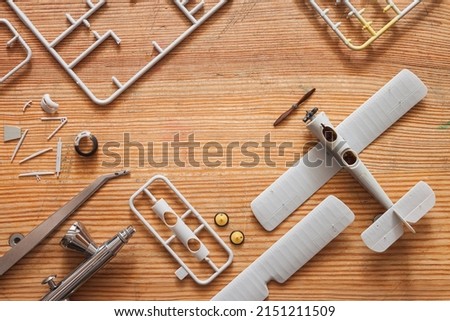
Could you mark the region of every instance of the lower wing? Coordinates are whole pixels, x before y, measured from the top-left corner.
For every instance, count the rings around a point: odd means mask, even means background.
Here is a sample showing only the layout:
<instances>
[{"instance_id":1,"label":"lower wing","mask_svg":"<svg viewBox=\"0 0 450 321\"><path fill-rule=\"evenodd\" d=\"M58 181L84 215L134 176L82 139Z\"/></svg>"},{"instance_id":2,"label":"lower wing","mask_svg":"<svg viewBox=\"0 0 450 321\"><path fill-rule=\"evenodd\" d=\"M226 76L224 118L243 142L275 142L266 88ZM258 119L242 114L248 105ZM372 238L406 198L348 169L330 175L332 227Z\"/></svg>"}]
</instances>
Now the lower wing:
<instances>
[{"instance_id":1,"label":"lower wing","mask_svg":"<svg viewBox=\"0 0 450 321\"><path fill-rule=\"evenodd\" d=\"M214 297L211 299L217 301L254 301L263 300L270 294L267 285L272 279L282 284L344 230L354 219L354 214L346 205L334 196L329 196L315 208L257 259Z\"/></svg>"}]
</instances>

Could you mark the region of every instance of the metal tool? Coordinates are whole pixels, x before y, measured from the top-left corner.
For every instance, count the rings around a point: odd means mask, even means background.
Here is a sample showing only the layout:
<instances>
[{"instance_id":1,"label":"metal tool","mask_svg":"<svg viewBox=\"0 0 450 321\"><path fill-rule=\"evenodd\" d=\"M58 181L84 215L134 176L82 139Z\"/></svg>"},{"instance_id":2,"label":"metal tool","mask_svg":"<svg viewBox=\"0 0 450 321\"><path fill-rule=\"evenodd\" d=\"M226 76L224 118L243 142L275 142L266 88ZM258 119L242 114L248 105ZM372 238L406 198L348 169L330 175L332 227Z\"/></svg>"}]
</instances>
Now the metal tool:
<instances>
[{"instance_id":1,"label":"metal tool","mask_svg":"<svg viewBox=\"0 0 450 321\"><path fill-rule=\"evenodd\" d=\"M103 175L99 177L92 183L67 203L34 229L0 258L0 275L2 275L35 247L53 231L58 227L100 188L108 181L117 177L125 175L129 173L129 171L124 170L115 173Z\"/></svg>"},{"instance_id":2,"label":"metal tool","mask_svg":"<svg viewBox=\"0 0 450 321\"><path fill-rule=\"evenodd\" d=\"M309 99L314 93L316 90L317 89L313 88L310 90L302 97L300 99L296 104L294 104L275 121L273 125L274 127L281 123L284 120L295 110L303 103Z\"/></svg>"},{"instance_id":3,"label":"metal tool","mask_svg":"<svg viewBox=\"0 0 450 321\"><path fill-rule=\"evenodd\" d=\"M40 300L44 301L57 301L68 300L71 295L82 285L88 280L100 269L112 259L128 241L136 230L131 225L123 230L99 247L94 242L87 231L81 223L75 222L71 227L61 241L61 246L65 248L83 253L87 259L68 275L58 285L55 282L56 275L52 275L43 280L41 284L46 284L50 287L50 291Z\"/></svg>"}]
</instances>

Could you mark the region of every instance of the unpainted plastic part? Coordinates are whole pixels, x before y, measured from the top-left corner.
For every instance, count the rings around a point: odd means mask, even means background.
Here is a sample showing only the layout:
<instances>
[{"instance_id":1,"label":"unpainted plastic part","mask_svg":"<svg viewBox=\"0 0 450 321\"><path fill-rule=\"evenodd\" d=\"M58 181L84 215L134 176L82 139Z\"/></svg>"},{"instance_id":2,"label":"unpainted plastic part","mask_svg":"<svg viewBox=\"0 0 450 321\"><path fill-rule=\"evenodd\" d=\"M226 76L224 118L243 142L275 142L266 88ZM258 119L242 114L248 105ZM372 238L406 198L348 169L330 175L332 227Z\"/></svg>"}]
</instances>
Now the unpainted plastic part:
<instances>
[{"instance_id":1,"label":"unpainted plastic part","mask_svg":"<svg viewBox=\"0 0 450 321\"><path fill-rule=\"evenodd\" d=\"M68 74L93 102L99 105L107 105L112 102L138 80L169 53L189 36L200 26L226 4L228 0L221 0L198 19L194 16L204 7L204 1L200 1L194 8L189 11L186 6L189 1L183 0L173 0L173 2L187 18L190 22L191 26L169 45L164 48L155 41L151 42L158 54L151 60L147 64L125 83L120 82L116 77L112 77L112 81L118 89L110 96L104 99L98 98L94 94L74 71L75 67L86 58L105 41L111 38L119 45L121 40L112 29L101 35L96 31L92 31L96 41L88 48L70 63L65 61L56 49L56 47L79 27L83 25L90 29L91 27L88 19L106 4L107 0L99 0L95 4L90 0L85 0L89 10L76 21L68 12L65 16L71 25L50 43L35 26L32 22L13 0L6 0L7 3L23 22L35 35Z\"/></svg>"},{"instance_id":2,"label":"unpainted plastic part","mask_svg":"<svg viewBox=\"0 0 450 321\"><path fill-rule=\"evenodd\" d=\"M2 24L6 26L10 31L13 35L13 37L8 41L6 45L8 48L13 46L16 42L19 42L26 52L26 58L20 63L15 67L7 73L4 76L0 77L0 84L7 80L10 77L30 61L32 56L32 52L30 48L23 38L20 35L17 31L8 20L1 18L0 19L0 24Z\"/></svg>"},{"instance_id":3,"label":"unpainted plastic part","mask_svg":"<svg viewBox=\"0 0 450 321\"><path fill-rule=\"evenodd\" d=\"M59 121L60 123L54 130L47 138L47 140L50 140L53 136L57 134L60 129L68 122L68 118L66 117L42 117L41 120L44 121Z\"/></svg>"},{"instance_id":4,"label":"unpainted plastic part","mask_svg":"<svg viewBox=\"0 0 450 321\"><path fill-rule=\"evenodd\" d=\"M326 149L332 153L334 158L338 161L339 165L347 170L386 210L393 205L393 203L372 174L365 165L359 158L357 153L353 150L347 141L337 132L324 112L322 112L317 115L313 116L312 120L306 125L307 129L315 135Z\"/></svg>"},{"instance_id":5,"label":"unpainted plastic part","mask_svg":"<svg viewBox=\"0 0 450 321\"><path fill-rule=\"evenodd\" d=\"M267 284L273 280L279 283L284 283L297 271L354 221L354 214L346 205L334 196L329 196L275 243L215 296L211 300L216 301L257 301L264 300L269 294Z\"/></svg>"},{"instance_id":6,"label":"unpainted plastic part","mask_svg":"<svg viewBox=\"0 0 450 321\"><path fill-rule=\"evenodd\" d=\"M63 147L62 139L60 138L58 139L56 155L56 160L55 169L56 177L59 178L61 170L62 156L62 145Z\"/></svg>"},{"instance_id":7,"label":"unpainted plastic part","mask_svg":"<svg viewBox=\"0 0 450 321\"><path fill-rule=\"evenodd\" d=\"M4 125L4 142L20 139L22 135L22 131L20 127L7 125Z\"/></svg>"},{"instance_id":8,"label":"unpainted plastic part","mask_svg":"<svg viewBox=\"0 0 450 321\"><path fill-rule=\"evenodd\" d=\"M363 30L366 30L369 34L369 38L364 43L357 45L353 44L351 39L347 38L340 30L341 22L334 23L328 15L330 9L322 9L315 0L309 0L309 2L336 34L344 43L349 48L353 50L360 50L365 49L408 13L422 1L420 0L412 0L410 4L401 10L393 0L385 0L386 5L383 9L384 14L392 10L395 14L395 16L381 28L377 30L373 28L372 21L368 21L363 15L365 8L357 10L349 0L337 0L335 5L343 4L350 10L346 18L349 19L353 17L357 19Z\"/></svg>"},{"instance_id":9,"label":"unpainted plastic part","mask_svg":"<svg viewBox=\"0 0 450 321\"><path fill-rule=\"evenodd\" d=\"M56 174L54 173L56 172L46 171L35 171L37 172L32 172L19 174L19 177L35 177L38 182L41 181L41 176L48 176Z\"/></svg>"},{"instance_id":10,"label":"unpainted plastic part","mask_svg":"<svg viewBox=\"0 0 450 321\"><path fill-rule=\"evenodd\" d=\"M192 277L195 282L201 285L207 285L223 272L231 263L233 258L233 254L231 250L195 209L166 177L161 175L156 175L130 197L129 204L131 209L144 225L173 257L181 267L175 273L177 277L181 280L188 276ZM156 229L148 222L135 206L135 199L143 193L146 194L150 199L153 204L152 208L154 212L165 224L174 233L167 239L163 239ZM196 275L171 246L171 242L175 240L176 237L192 255L199 261L204 261L209 264L212 270L211 274L201 278ZM162 198L158 200L148 189L155 181L161 181L167 185L175 194L187 209L185 213L181 215L176 214L167 202ZM209 256L209 251L197 235L202 231L208 232L228 255L227 261L218 267ZM194 216L200 223L198 227L193 230L191 230L184 220L190 216Z\"/></svg>"},{"instance_id":11,"label":"unpainted plastic part","mask_svg":"<svg viewBox=\"0 0 450 321\"><path fill-rule=\"evenodd\" d=\"M16 156L19 150L22 145L29 130L27 128L22 134L22 135L15 148L12 155L10 160L11 162L12 163Z\"/></svg>"},{"instance_id":12,"label":"unpainted plastic part","mask_svg":"<svg viewBox=\"0 0 450 321\"><path fill-rule=\"evenodd\" d=\"M361 238L370 249L376 252L383 252L386 250L403 235L405 225L411 232L415 233L414 229L410 224L416 223L435 206L435 194L429 185L422 181L420 181L398 201L391 207L361 234Z\"/></svg>"},{"instance_id":13,"label":"unpainted plastic part","mask_svg":"<svg viewBox=\"0 0 450 321\"><path fill-rule=\"evenodd\" d=\"M21 164L25 162L41 155L48 152L53 150L54 149L50 147L36 152L23 159L18 163Z\"/></svg>"},{"instance_id":14,"label":"unpainted plastic part","mask_svg":"<svg viewBox=\"0 0 450 321\"><path fill-rule=\"evenodd\" d=\"M32 100L30 100L26 102L23 106L22 111L25 112L30 106L31 108L32 102Z\"/></svg>"},{"instance_id":15,"label":"unpainted plastic part","mask_svg":"<svg viewBox=\"0 0 450 321\"><path fill-rule=\"evenodd\" d=\"M42 109L46 112L50 114L56 113L59 107L59 104L55 102L51 99L49 94L45 94L41 100L40 104Z\"/></svg>"}]
</instances>

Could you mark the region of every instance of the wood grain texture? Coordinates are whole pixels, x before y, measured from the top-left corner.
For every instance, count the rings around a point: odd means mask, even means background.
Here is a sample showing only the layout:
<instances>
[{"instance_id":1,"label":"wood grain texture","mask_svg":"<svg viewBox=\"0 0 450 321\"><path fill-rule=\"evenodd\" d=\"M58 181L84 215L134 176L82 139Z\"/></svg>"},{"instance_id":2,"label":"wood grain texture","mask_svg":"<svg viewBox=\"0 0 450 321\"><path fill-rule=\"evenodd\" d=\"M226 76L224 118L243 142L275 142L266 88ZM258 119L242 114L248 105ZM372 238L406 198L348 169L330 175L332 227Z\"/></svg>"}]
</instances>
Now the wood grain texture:
<instances>
[{"instance_id":1,"label":"wood grain texture","mask_svg":"<svg viewBox=\"0 0 450 321\"><path fill-rule=\"evenodd\" d=\"M0 152L0 254L8 250L8 237L15 232L27 233L69 200L98 176L127 167L133 174L108 183L51 236L0 278L0 300L37 300L48 290L39 283L48 275L57 274L62 278L81 262L81 256L62 249L58 242L73 221L82 221L99 244L132 223L137 231L133 238L111 262L75 293L73 300L208 300L330 193L337 196L354 210L356 221L285 284L270 283L270 300L450 300L450 111L450 31L447 27L450 5L447 1L425 1L364 52L353 52L340 43L309 5L301 1L261 1L235 0L228 4L114 103L106 107L96 106L84 95L4 2L0 2L0 16L9 19L34 50L32 62L0 87L0 118L3 123L29 129L29 134L14 163L8 161L16 143L3 143ZM303 154L313 139L301 122L304 108L316 106L324 110L335 124L339 123L403 68L409 68L419 76L430 89L427 97L364 151L360 156L395 202L419 180L428 182L436 193L437 205L415 227L418 234L407 233L384 254L372 253L360 240L360 234L383 209L346 173L341 171L273 232L265 232L252 215L249 204L257 195L286 170L286 164ZM164 173L211 225L216 212L225 211L231 217L227 228L214 228L229 245L228 236L234 228L244 231L247 239L242 246L232 246L236 258L231 267L209 286L198 286L188 278L180 282L173 274L178 267L132 213L128 205L129 197L153 175ZM152 57L150 41L156 39L162 44L170 42L188 23L169 0L163 1L112 1L91 20L93 28L101 33L112 27L123 41L119 50L111 41L76 69L99 94L112 91L111 75L126 80ZM255 141L259 147L249 149L260 157L259 163L249 167L241 166L253 159L233 149L225 156L211 157L210 161L220 161L219 166L213 168L203 161L201 149L196 149L195 158L200 164L179 166L170 150L167 166L153 166L147 158L153 142L154 161L160 162L165 142L172 142L178 134L182 142L192 133L201 146L215 141L226 147ZM56 137L47 143L46 138L56 124L41 122L40 99L46 92L60 104L59 116L67 116L70 122L57 134L64 142L61 178L45 177L39 182L32 178L18 179L19 173L35 170L54 170L54 151L19 166L19 160L40 149L56 146ZM75 18L86 10L81 1L71 2L49 1L17 1L49 40L66 28L64 13L70 11ZM81 159L73 149L73 139L80 130L90 130L100 141L100 150L93 158ZM92 35L84 27L61 45L61 51L69 61L92 42ZM274 130L273 121L312 86L318 89L312 99ZM273 148L270 154L273 164L264 162L262 143L267 134L278 145L289 144L283 155ZM0 72L6 71L22 52L11 53L1 46L0 51ZM112 167L112 159L103 149L108 142L120 142L121 162ZM125 156L124 134L144 145L143 154L134 146ZM31 98L33 106L22 114L22 105ZM189 160L187 150L181 150L180 161ZM7 38L7 32L0 30L1 43Z\"/></svg>"}]
</instances>

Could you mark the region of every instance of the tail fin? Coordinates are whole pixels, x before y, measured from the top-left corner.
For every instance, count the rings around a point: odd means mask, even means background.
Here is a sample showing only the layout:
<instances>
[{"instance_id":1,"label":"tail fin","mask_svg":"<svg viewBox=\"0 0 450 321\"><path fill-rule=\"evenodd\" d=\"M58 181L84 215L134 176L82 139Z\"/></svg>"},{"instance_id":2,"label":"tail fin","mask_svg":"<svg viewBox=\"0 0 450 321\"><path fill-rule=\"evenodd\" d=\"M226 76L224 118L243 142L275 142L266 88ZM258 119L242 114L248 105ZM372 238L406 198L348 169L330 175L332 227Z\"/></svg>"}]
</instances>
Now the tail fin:
<instances>
[{"instance_id":1,"label":"tail fin","mask_svg":"<svg viewBox=\"0 0 450 321\"><path fill-rule=\"evenodd\" d=\"M378 252L383 252L402 236L404 232L403 224L414 233L415 232L410 223L415 223L421 219L435 204L435 194L428 184L422 181L417 184L395 204L389 209L368 228L361 234L364 243L372 250Z\"/></svg>"}]
</instances>

